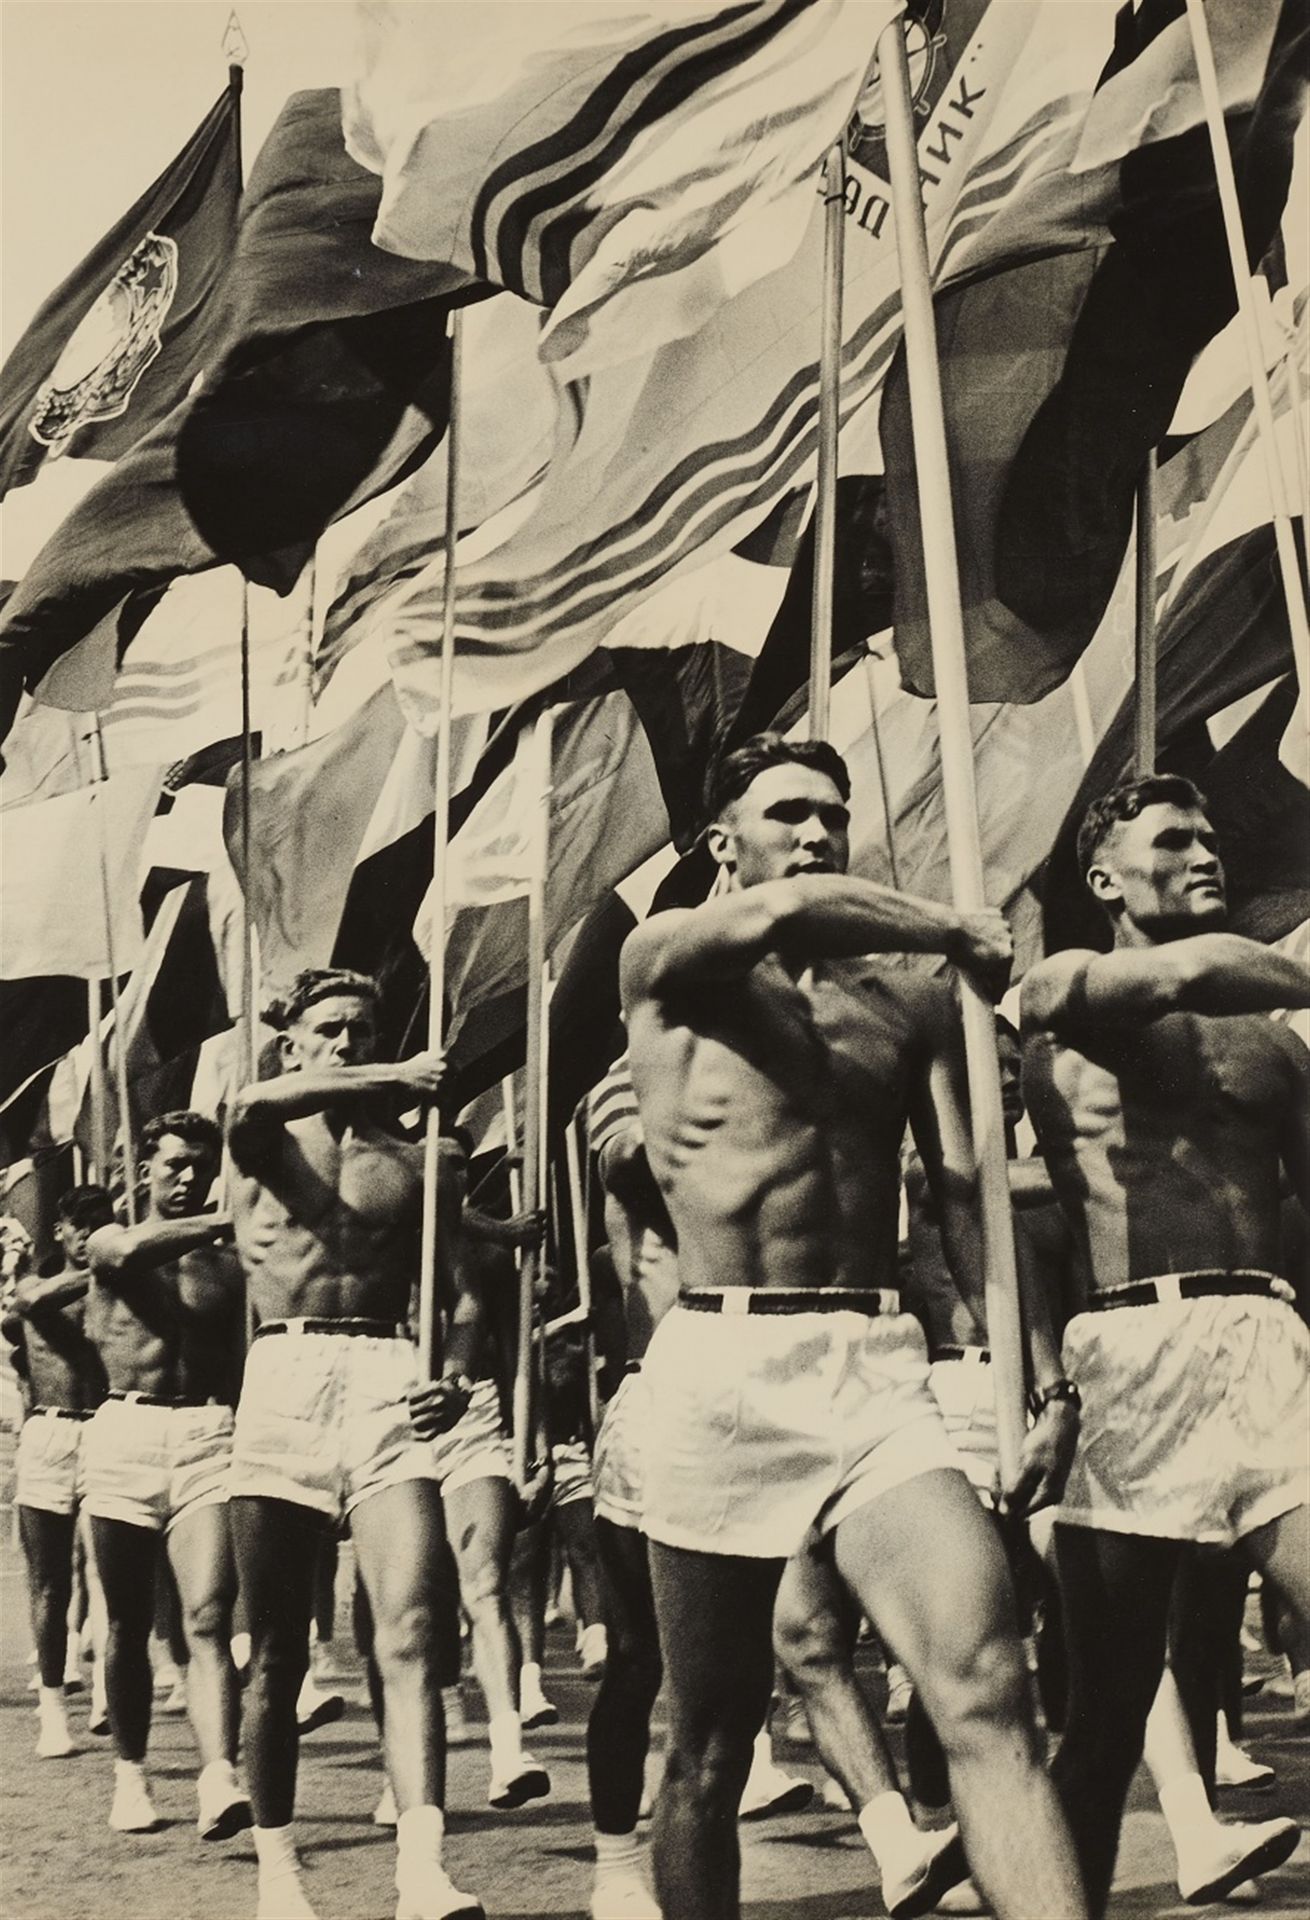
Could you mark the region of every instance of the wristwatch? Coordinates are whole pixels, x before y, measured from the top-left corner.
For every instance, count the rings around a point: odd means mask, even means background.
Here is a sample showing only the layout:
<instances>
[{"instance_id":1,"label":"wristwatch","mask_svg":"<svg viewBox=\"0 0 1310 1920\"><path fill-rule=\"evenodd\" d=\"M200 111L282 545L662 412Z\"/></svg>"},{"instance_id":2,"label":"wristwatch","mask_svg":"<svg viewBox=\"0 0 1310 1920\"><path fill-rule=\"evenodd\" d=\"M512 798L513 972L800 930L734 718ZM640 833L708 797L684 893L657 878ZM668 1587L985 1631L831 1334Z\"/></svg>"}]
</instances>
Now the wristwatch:
<instances>
[{"instance_id":1,"label":"wristwatch","mask_svg":"<svg viewBox=\"0 0 1310 1920\"><path fill-rule=\"evenodd\" d=\"M1048 1406L1059 1401L1067 1402L1077 1410L1081 1410L1081 1395L1076 1383L1067 1378L1060 1378L1040 1388L1034 1388L1028 1397L1028 1409L1035 1420Z\"/></svg>"}]
</instances>

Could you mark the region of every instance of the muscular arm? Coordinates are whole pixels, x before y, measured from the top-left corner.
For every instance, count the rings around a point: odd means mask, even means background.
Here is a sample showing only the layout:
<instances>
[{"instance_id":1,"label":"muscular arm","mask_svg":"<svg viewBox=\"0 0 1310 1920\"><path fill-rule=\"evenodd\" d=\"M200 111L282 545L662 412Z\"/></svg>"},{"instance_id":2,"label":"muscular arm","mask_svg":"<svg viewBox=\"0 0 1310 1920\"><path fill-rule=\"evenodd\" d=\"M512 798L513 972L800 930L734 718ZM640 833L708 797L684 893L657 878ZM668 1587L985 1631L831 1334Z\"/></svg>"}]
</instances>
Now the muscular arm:
<instances>
[{"instance_id":1,"label":"muscular arm","mask_svg":"<svg viewBox=\"0 0 1310 1920\"><path fill-rule=\"evenodd\" d=\"M1310 967L1239 935L1208 932L1151 948L1126 948L1102 955L1082 950L1059 954L1036 966L1024 980L1021 1004L1026 1025L1058 1031L1110 1025L1132 1026L1148 1023L1175 1011L1214 1015L1254 1013L1310 1006Z\"/></svg>"},{"instance_id":2,"label":"muscular arm","mask_svg":"<svg viewBox=\"0 0 1310 1920\"><path fill-rule=\"evenodd\" d=\"M1288 1107L1280 1133L1280 1152L1285 1173L1292 1190L1304 1210L1310 1215L1310 1054L1299 1036L1285 1026L1281 1031L1281 1042L1290 1058L1293 1081Z\"/></svg>"},{"instance_id":3,"label":"muscular arm","mask_svg":"<svg viewBox=\"0 0 1310 1920\"><path fill-rule=\"evenodd\" d=\"M251 1170L274 1151L285 1125L340 1104L369 1101L401 1091L430 1102L437 1097L443 1067L440 1054L422 1053L398 1063L377 1063L313 1071L296 1071L245 1087L235 1098L230 1112L228 1140L234 1161L244 1171Z\"/></svg>"},{"instance_id":4,"label":"muscular arm","mask_svg":"<svg viewBox=\"0 0 1310 1920\"><path fill-rule=\"evenodd\" d=\"M166 1263L204 1246L218 1245L231 1237L231 1218L225 1214L208 1214L176 1220L149 1220L133 1227L110 1226L97 1230L86 1242L93 1277L115 1290Z\"/></svg>"},{"instance_id":5,"label":"muscular arm","mask_svg":"<svg viewBox=\"0 0 1310 1920\"><path fill-rule=\"evenodd\" d=\"M632 996L658 995L694 984L745 977L768 953L795 954L809 960L888 952L938 953L963 965L985 965L1008 957L1007 937L999 914L959 915L954 910L847 875L803 874L726 894L695 909L658 914L630 934L621 959L625 1002Z\"/></svg>"},{"instance_id":6,"label":"muscular arm","mask_svg":"<svg viewBox=\"0 0 1310 1920\"><path fill-rule=\"evenodd\" d=\"M36 1318L43 1312L54 1311L86 1297L90 1286L90 1277L87 1271L71 1271L45 1277L30 1275L17 1283L12 1301L14 1311L20 1316Z\"/></svg>"}]
</instances>

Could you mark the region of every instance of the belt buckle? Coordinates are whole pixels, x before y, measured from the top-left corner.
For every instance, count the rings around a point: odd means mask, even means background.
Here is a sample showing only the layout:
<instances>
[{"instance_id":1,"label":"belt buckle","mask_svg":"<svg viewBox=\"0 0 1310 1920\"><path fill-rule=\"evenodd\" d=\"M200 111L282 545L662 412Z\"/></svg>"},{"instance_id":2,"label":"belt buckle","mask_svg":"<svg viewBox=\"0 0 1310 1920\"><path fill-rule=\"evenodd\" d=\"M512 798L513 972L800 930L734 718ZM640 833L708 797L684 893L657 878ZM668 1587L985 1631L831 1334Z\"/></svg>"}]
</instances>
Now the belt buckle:
<instances>
[{"instance_id":1,"label":"belt buckle","mask_svg":"<svg viewBox=\"0 0 1310 1920\"><path fill-rule=\"evenodd\" d=\"M879 1317L883 1317L897 1314L900 1309L900 1298L899 1291L894 1289L878 1289L877 1293Z\"/></svg>"},{"instance_id":2,"label":"belt buckle","mask_svg":"<svg viewBox=\"0 0 1310 1920\"><path fill-rule=\"evenodd\" d=\"M720 1314L741 1316L748 1315L751 1311L753 1296L752 1290L744 1287L723 1289L720 1294Z\"/></svg>"},{"instance_id":3,"label":"belt buckle","mask_svg":"<svg viewBox=\"0 0 1310 1920\"><path fill-rule=\"evenodd\" d=\"M1182 1278L1178 1275L1166 1275L1154 1279L1153 1284L1158 1302L1164 1304L1180 1305L1183 1301Z\"/></svg>"},{"instance_id":4,"label":"belt buckle","mask_svg":"<svg viewBox=\"0 0 1310 1920\"><path fill-rule=\"evenodd\" d=\"M292 1336L304 1336L306 1332L306 1317L301 1316L285 1319L282 1323L282 1331L286 1334Z\"/></svg>"}]
</instances>

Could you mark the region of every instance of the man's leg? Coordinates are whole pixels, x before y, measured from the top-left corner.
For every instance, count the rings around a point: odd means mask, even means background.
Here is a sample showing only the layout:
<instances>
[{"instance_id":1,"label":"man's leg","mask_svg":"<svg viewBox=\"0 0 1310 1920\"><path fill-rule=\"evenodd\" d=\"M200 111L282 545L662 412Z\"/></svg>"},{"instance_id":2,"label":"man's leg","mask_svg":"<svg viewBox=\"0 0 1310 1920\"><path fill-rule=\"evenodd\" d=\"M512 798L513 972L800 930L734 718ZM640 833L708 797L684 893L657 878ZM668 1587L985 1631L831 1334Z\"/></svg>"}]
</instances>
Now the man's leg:
<instances>
[{"instance_id":1,"label":"man's leg","mask_svg":"<svg viewBox=\"0 0 1310 1920\"><path fill-rule=\"evenodd\" d=\"M445 1786L444 1732L436 1658L437 1623L436 1582L444 1530L440 1497L435 1481L417 1479L386 1488L366 1498L351 1510L351 1526L359 1572L366 1590L373 1623L373 1656L377 1664L384 1705L383 1739L388 1771L398 1809L443 1805Z\"/></svg>"},{"instance_id":2,"label":"man's leg","mask_svg":"<svg viewBox=\"0 0 1310 1920\"><path fill-rule=\"evenodd\" d=\"M607 1835L630 1835L635 1829L640 1811L652 1712L663 1675L646 1539L638 1530L597 1518L595 1525L601 1580L602 1607L608 1635L608 1658L588 1723L587 1760L592 1811L597 1832Z\"/></svg>"},{"instance_id":3,"label":"man's leg","mask_svg":"<svg viewBox=\"0 0 1310 1920\"><path fill-rule=\"evenodd\" d=\"M1177 1542L1056 1524L1055 1537L1070 1679L1066 1732L1051 1770L1080 1856L1091 1914L1103 1914L1109 1898L1125 1800L1143 1752L1147 1720L1164 1670L1169 1609L1181 1548Z\"/></svg>"},{"instance_id":4,"label":"man's leg","mask_svg":"<svg viewBox=\"0 0 1310 1920\"><path fill-rule=\"evenodd\" d=\"M556 1508L554 1516L561 1548L570 1571L574 1607L581 1630L581 1655L584 1673L600 1674L607 1647L607 1634L603 1624L596 1528L593 1503L590 1497L580 1497L565 1502Z\"/></svg>"},{"instance_id":5,"label":"man's leg","mask_svg":"<svg viewBox=\"0 0 1310 1920\"><path fill-rule=\"evenodd\" d=\"M1273 1584L1293 1615L1293 1632L1302 1641L1310 1634L1310 1507L1301 1505L1243 1537L1242 1545L1256 1566Z\"/></svg>"},{"instance_id":6,"label":"man's leg","mask_svg":"<svg viewBox=\"0 0 1310 1920\"><path fill-rule=\"evenodd\" d=\"M74 1517L19 1503L17 1508L21 1541L26 1563L31 1625L37 1656L40 1689L38 1697L39 1731L36 1753L41 1758L62 1758L76 1750L67 1725L63 1694L65 1663L69 1645L68 1620L72 1590L75 1531Z\"/></svg>"},{"instance_id":7,"label":"man's leg","mask_svg":"<svg viewBox=\"0 0 1310 1920\"><path fill-rule=\"evenodd\" d=\"M308 1636L317 1550L325 1522L314 1510L291 1502L238 1495L227 1504L238 1575L250 1624L251 1656L244 1711L246 1767L257 1828L280 1829L290 1824L294 1809L298 1748L296 1701L308 1658Z\"/></svg>"},{"instance_id":8,"label":"man's leg","mask_svg":"<svg viewBox=\"0 0 1310 1920\"><path fill-rule=\"evenodd\" d=\"M240 1707L236 1675L230 1653L231 1619L237 1586L227 1501L184 1514L168 1533L168 1549L181 1603L184 1631L190 1656L188 1674L188 1705L202 1768L216 1761L235 1761Z\"/></svg>"},{"instance_id":9,"label":"man's leg","mask_svg":"<svg viewBox=\"0 0 1310 1920\"><path fill-rule=\"evenodd\" d=\"M963 1473L935 1469L891 1489L849 1515L836 1529L836 1566L881 1634L907 1668L943 1743L949 1767L953 1797L971 1867L1000 1920L1073 1920L1086 1912L1071 1840L1049 1780L1030 1704L1009 1568L993 1527Z\"/></svg>"},{"instance_id":10,"label":"man's leg","mask_svg":"<svg viewBox=\"0 0 1310 1920\"><path fill-rule=\"evenodd\" d=\"M652 1582L669 1698L669 1749L652 1833L657 1893L665 1913L681 1920L737 1920L740 1909L737 1809L750 1767L753 1740L768 1709L773 1673L770 1619L784 1562L704 1554L650 1542Z\"/></svg>"},{"instance_id":11,"label":"man's leg","mask_svg":"<svg viewBox=\"0 0 1310 1920\"><path fill-rule=\"evenodd\" d=\"M491 1804L508 1809L549 1792L549 1775L523 1753L519 1712L520 1645L507 1590L517 1519L518 1498L512 1483L497 1476L488 1476L443 1492L442 1501L462 1599L471 1623L475 1669L487 1702L491 1751Z\"/></svg>"},{"instance_id":12,"label":"man's leg","mask_svg":"<svg viewBox=\"0 0 1310 1920\"><path fill-rule=\"evenodd\" d=\"M107 1611L106 1686L112 1733L119 1758L140 1764L144 1759L150 1728L153 1684L148 1649L155 1604L155 1577L162 1537L153 1530L97 1516L92 1519L93 1544Z\"/></svg>"}]
</instances>

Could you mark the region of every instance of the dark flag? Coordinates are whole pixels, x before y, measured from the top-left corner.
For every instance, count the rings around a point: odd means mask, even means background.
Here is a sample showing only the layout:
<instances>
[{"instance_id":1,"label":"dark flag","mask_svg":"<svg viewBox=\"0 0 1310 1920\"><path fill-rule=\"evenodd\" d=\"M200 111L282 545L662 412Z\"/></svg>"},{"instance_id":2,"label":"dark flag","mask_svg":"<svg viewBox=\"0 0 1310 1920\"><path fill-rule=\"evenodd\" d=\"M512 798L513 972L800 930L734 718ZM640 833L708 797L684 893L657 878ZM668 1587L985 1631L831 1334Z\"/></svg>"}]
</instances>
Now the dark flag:
<instances>
[{"instance_id":1,"label":"dark flag","mask_svg":"<svg viewBox=\"0 0 1310 1920\"><path fill-rule=\"evenodd\" d=\"M241 186L239 127L240 69L233 69L233 79L177 158L45 302L7 359L0 382L0 496L35 479L46 462L62 455L115 461L184 396L203 362L211 297L231 258Z\"/></svg>"},{"instance_id":2,"label":"dark flag","mask_svg":"<svg viewBox=\"0 0 1310 1920\"><path fill-rule=\"evenodd\" d=\"M1066 677L1097 629L1108 604L1132 533L1135 488L1148 453L1164 439L1195 356L1235 315L1236 301L1207 130L1203 123L1129 150L1119 163L1115 199L1102 238L1090 231L1083 249L1019 260L942 292L935 302L955 506L972 698L979 702L1039 700ZM1277 236L1291 173L1292 145L1305 100L1305 0L1285 0L1255 105L1227 117L1249 254L1257 263ZM895 642L905 685L927 696L934 690L903 348L888 377L881 417L890 527L895 557ZM1131 75L1133 62L1180 11L1175 0L1119 15L1116 49L1101 84Z\"/></svg>"},{"instance_id":3,"label":"dark flag","mask_svg":"<svg viewBox=\"0 0 1310 1920\"><path fill-rule=\"evenodd\" d=\"M433 449L447 425L450 370L446 320L452 307L481 296L482 290L454 268L391 258L371 246L380 183L345 154L336 89L292 95L257 158L243 200L235 249L219 296L209 365L201 389L180 402L83 500L42 550L11 598L0 623L0 738L9 728L23 682L31 685L127 593L222 564L235 564L258 584L289 592L326 524L406 475Z\"/></svg>"}]
</instances>

